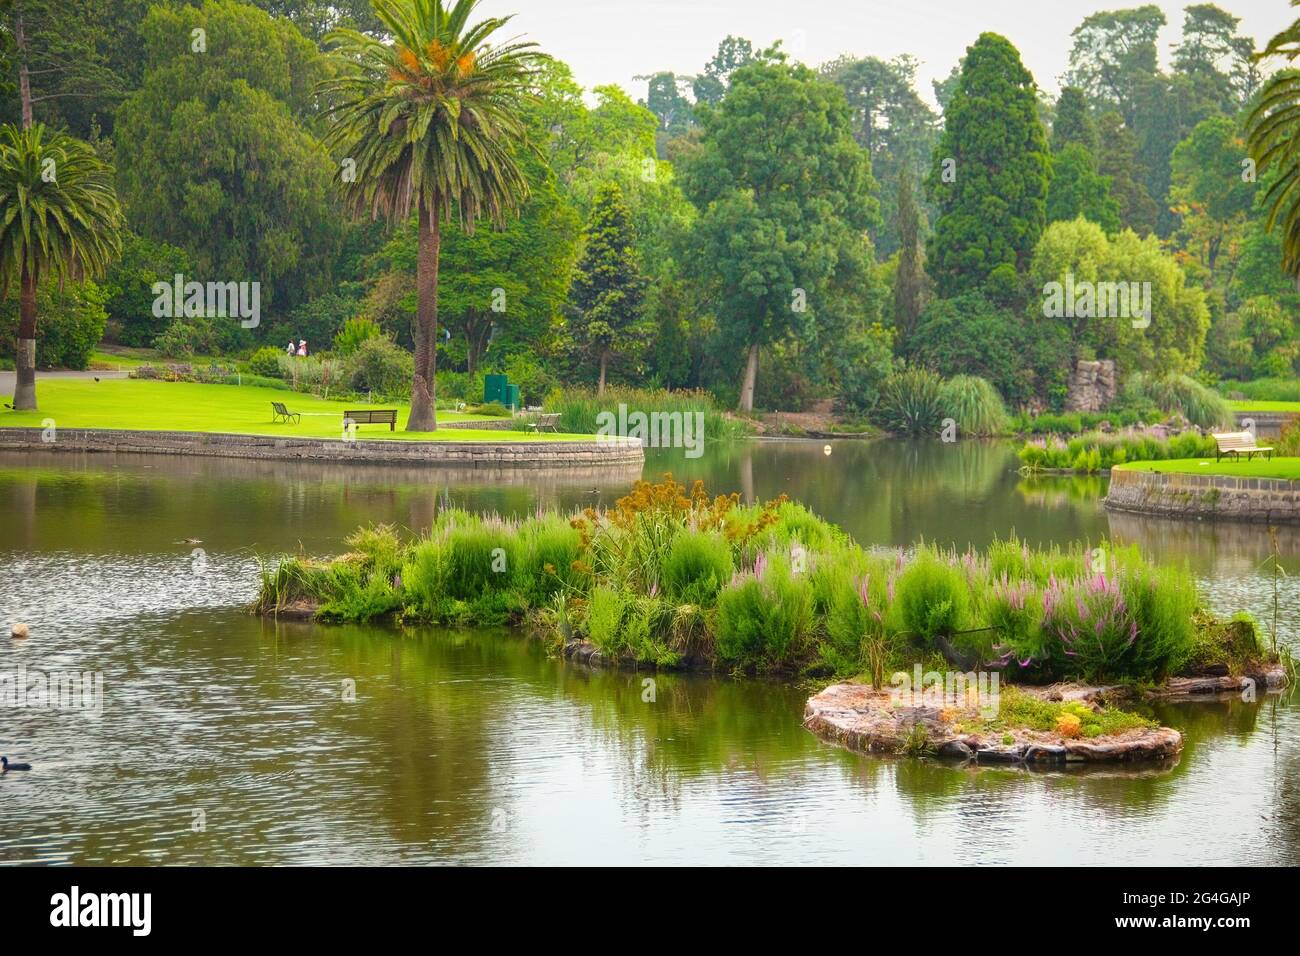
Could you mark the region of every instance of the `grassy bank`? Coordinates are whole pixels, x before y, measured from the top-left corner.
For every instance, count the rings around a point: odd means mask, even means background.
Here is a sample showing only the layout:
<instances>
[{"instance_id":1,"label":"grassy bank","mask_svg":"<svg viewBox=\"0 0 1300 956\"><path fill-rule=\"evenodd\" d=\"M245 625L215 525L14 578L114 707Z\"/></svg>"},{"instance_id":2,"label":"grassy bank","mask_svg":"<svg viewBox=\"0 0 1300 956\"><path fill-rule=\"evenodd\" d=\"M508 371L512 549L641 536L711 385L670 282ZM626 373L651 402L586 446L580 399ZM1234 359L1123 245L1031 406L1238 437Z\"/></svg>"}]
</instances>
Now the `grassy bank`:
<instances>
[{"instance_id":1,"label":"grassy bank","mask_svg":"<svg viewBox=\"0 0 1300 956\"><path fill-rule=\"evenodd\" d=\"M560 414L559 426L562 431L589 434L598 433L602 413L608 413L619 421L620 406L624 406L628 414L640 412L649 415L702 415L704 440L710 442L743 438L753 434L754 428L750 422L730 415L717 406L712 396L705 392L674 392L665 390L609 388L599 397L590 389L566 388L553 390L544 401L545 412Z\"/></svg>"},{"instance_id":2,"label":"grassy bank","mask_svg":"<svg viewBox=\"0 0 1300 956\"><path fill-rule=\"evenodd\" d=\"M1129 463L1121 466L1125 469L1166 473L1179 473L1248 478L1271 478L1295 481L1300 479L1300 458L1275 458L1268 460L1258 457L1250 461L1221 460L1217 462L1212 458L1168 461L1142 461Z\"/></svg>"},{"instance_id":3,"label":"grassy bank","mask_svg":"<svg viewBox=\"0 0 1300 956\"><path fill-rule=\"evenodd\" d=\"M555 441L588 436L479 429L447 429L432 433L411 433L403 430L410 408L402 402L376 406L317 398L311 395L251 385L240 386L124 379L37 379L38 411L22 412L0 408L0 427L43 427L48 418L59 428L87 428L251 434L314 438L341 438L343 411L371 407L397 408L397 429L390 432L387 425L361 425L355 434L358 440L382 439L468 441ZM280 402L303 417L296 423L272 423L271 402ZM438 412L439 422L493 420L488 416Z\"/></svg>"},{"instance_id":4,"label":"grassy bank","mask_svg":"<svg viewBox=\"0 0 1300 956\"><path fill-rule=\"evenodd\" d=\"M710 498L699 483L690 490L668 479L657 485L640 482L609 511L505 520L452 510L441 512L427 536L407 541L389 527L362 529L349 540L350 552L335 559L289 558L264 570L258 609L267 614L300 602L318 606L324 619L527 624L559 643L585 638L612 659L661 666L704 664L737 671L816 675L869 675L876 684L919 661L939 668L1000 668L1010 680L1158 681L1187 665L1207 639L1193 579L1182 569L1149 565L1132 549L1086 548L1034 550L1015 540L999 541L982 553L953 553L922 545L905 556L871 553L800 505L784 500L742 507L735 496Z\"/></svg>"}]
</instances>

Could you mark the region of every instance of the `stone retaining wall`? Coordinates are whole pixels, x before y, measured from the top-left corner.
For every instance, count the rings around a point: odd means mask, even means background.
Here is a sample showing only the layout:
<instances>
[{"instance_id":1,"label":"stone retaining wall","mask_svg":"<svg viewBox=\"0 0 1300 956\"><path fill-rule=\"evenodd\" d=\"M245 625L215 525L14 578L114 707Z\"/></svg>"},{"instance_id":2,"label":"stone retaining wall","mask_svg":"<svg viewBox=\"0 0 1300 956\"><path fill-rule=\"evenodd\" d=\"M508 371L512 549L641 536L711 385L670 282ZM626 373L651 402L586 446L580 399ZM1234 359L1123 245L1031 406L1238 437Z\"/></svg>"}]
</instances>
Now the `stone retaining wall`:
<instances>
[{"instance_id":1,"label":"stone retaining wall","mask_svg":"<svg viewBox=\"0 0 1300 956\"><path fill-rule=\"evenodd\" d=\"M112 452L302 461L452 465L469 468L624 465L644 463L644 453L639 439L614 437L582 440L496 442L492 441L419 441L370 439L350 440L259 435L65 428L57 430L54 441L44 441L42 428L0 428L0 450Z\"/></svg>"},{"instance_id":2,"label":"stone retaining wall","mask_svg":"<svg viewBox=\"0 0 1300 956\"><path fill-rule=\"evenodd\" d=\"M1230 477L1219 475L1165 473L1116 468L1111 471L1109 492L1105 500L1106 507L1113 510L1198 519L1220 519L1280 524L1300 523L1300 483L1281 479Z\"/></svg>"}]
</instances>

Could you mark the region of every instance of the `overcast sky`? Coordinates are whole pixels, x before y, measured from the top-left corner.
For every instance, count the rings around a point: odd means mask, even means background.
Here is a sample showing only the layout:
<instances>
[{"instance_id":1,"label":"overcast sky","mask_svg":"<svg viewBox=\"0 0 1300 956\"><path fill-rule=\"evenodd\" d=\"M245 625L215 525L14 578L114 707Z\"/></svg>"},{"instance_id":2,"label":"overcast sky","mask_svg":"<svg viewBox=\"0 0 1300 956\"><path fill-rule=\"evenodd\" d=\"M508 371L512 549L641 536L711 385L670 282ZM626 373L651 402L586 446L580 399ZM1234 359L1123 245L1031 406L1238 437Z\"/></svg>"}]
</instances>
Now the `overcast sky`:
<instances>
[{"instance_id":1,"label":"overcast sky","mask_svg":"<svg viewBox=\"0 0 1300 956\"><path fill-rule=\"evenodd\" d=\"M931 80L945 77L982 30L1002 33L1016 45L1040 87L1055 93L1071 47L1070 33L1084 17L1099 10L1142 6L1142 1L1042 0L719 0L484 0L480 10L491 15L516 13L512 27L540 43L547 52L567 62L585 88L616 82L640 100L647 86L632 77L665 70L689 74L698 73L728 32L763 46L780 37L797 59L814 66L844 53L890 58L908 52L920 59L918 85L923 96L932 101ZM1217 5L1242 18L1239 30L1255 38L1259 47L1298 15L1285 0L1223 0ZM1159 2L1169 21L1160 38L1160 57L1167 62L1171 45L1180 36L1183 3Z\"/></svg>"}]
</instances>

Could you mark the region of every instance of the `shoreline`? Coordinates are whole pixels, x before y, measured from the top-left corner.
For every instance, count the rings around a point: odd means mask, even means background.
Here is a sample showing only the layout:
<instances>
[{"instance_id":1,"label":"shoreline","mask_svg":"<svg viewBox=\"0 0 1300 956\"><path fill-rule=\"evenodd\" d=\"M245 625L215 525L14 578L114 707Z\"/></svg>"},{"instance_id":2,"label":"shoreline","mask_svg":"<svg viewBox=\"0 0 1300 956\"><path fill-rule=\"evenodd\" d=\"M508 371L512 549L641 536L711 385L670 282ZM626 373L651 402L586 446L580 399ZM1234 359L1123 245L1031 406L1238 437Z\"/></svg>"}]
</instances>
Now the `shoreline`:
<instances>
[{"instance_id":1,"label":"shoreline","mask_svg":"<svg viewBox=\"0 0 1300 956\"><path fill-rule=\"evenodd\" d=\"M1285 479L1236 477L1223 475L1146 471L1129 468L1117 468L1111 471L1108 494L1102 501L1107 510L1185 519L1277 524L1300 524L1300 484Z\"/></svg>"},{"instance_id":2,"label":"shoreline","mask_svg":"<svg viewBox=\"0 0 1300 956\"><path fill-rule=\"evenodd\" d=\"M391 463L433 465L447 464L474 468L511 467L543 467L561 465L643 465L645 452L636 438L608 438L567 441L419 441L369 438L350 441L339 439L284 437L252 434L110 429L60 428L55 442L44 441L42 428L0 427L0 450L148 454L292 461L315 461L341 463Z\"/></svg>"}]
</instances>

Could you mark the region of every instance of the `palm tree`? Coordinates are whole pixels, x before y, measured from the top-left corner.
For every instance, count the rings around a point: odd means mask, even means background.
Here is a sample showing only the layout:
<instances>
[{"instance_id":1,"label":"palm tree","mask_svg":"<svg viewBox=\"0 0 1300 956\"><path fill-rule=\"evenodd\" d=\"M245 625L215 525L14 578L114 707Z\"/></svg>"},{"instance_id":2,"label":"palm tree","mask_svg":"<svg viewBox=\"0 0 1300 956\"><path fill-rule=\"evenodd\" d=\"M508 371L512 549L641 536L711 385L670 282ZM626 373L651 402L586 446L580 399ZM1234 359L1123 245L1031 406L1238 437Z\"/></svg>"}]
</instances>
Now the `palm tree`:
<instances>
[{"instance_id":1,"label":"palm tree","mask_svg":"<svg viewBox=\"0 0 1300 956\"><path fill-rule=\"evenodd\" d=\"M529 191L514 150L526 137L519 106L527 98L535 70L543 58L533 43L488 41L512 18L490 18L471 25L469 19L480 0L372 0L373 9L392 39L389 43L346 29L329 35L339 66L338 76L321 85L331 126L326 140L341 158L344 200L354 213L405 220L414 204L418 213L417 308L414 375L407 431L436 430L435 395L438 272L441 225L455 210L464 231L472 233L476 220L486 216L498 225L519 206Z\"/></svg>"},{"instance_id":2,"label":"palm tree","mask_svg":"<svg viewBox=\"0 0 1300 956\"><path fill-rule=\"evenodd\" d=\"M6 123L0 130L0 296L7 295L13 281L18 282L20 319L17 338L15 410L35 410L36 296L38 286L43 280L100 276L121 247L122 213L112 184L113 170L85 143L37 124L25 129Z\"/></svg>"},{"instance_id":3,"label":"palm tree","mask_svg":"<svg viewBox=\"0 0 1300 956\"><path fill-rule=\"evenodd\" d=\"M1247 120L1248 150L1260 175L1274 168L1277 174L1264 196L1269 208L1267 226L1271 231L1280 221L1284 271L1294 277L1300 277L1300 71L1288 69L1276 73L1264 87L1255 106ZM1285 30L1274 37L1256 59L1281 55L1293 63L1300 54L1300 20L1296 20ZM1291 6L1300 6L1300 0L1292 0Z\"/></svg>"}]
</instances>

